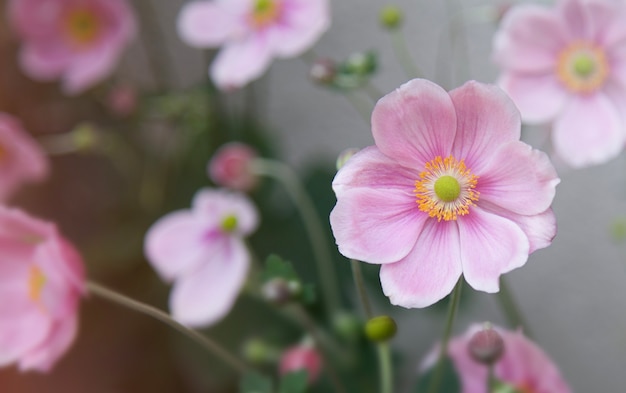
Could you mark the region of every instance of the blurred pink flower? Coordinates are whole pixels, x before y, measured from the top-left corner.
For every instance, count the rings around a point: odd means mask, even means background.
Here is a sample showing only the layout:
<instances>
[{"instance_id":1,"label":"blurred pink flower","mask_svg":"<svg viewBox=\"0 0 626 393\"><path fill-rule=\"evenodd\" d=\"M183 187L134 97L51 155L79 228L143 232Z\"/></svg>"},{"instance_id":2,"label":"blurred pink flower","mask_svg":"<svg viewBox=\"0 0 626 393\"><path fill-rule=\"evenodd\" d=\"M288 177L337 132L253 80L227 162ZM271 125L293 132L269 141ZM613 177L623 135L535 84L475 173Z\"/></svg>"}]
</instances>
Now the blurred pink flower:
<instances>
[{"instance_id":1,"label":"blurred pink flower","mask_svg":"<svg viewBox=\"0 0 626 393\"><path fill-rule=\"evenodd\" d=\"M0 366L17 363L20 370L36 370L44 372L48 371L68 349L76 336L78 325L77 312L80 298L84 291L84 272L81 258L74 248L59 234L55 225L29 216L21 211L0 206L0 300Z\"/></svg>"},{"instance_id":2,"label":"blurred pink flower","mask_svg":"<svg viewBox=\"0 0 626 393\"><path fill-rule=\"evenodd\" d=\"M249 146L238 142L231 142L220 147L209 162L208 168L208 172L211 179L215 184L244 192L249 191L257 185L258 181L258 177L250 171L250 167L251 161L258 156L256 151Z\"/></svg>"},{"instance_id":3,"label":"blurred pink flower","mask_svg":"<svg viewBox=\"0 0 626 393\"><path fill-rule=\"evenodd\" d=\"M137 109L138 103L138 98L136 89L133 86L121 84L113 87L108 93L106 101L107 106L113 114L119 117L126 117L132 114Z\"/></svg>"},{"instance_id":4,"label":"blurred pink flower","mask_svg":"<svg viewBox=\"0 0 626 393\"><path fill-rule=\"evenodd\" d=\"M281 375L283 375L304 369L308 372L308 383L311 384L317 380L321 371L322 359L318 351L314 346L306 344L301 344L289 348L282 353L279 364L279 370Z\"/></svg>"},{"instance_id":5,"label":"blurred pink flower","mask_svg":"<svg viewBox=\"0 0 626 393\"><path fill-rule=\"evenodd\" d=\"M223 47L211 67L210 74L216 85L222 89L238 88L261 76L269 66L273 57L293 57L301 54L313 44L329 26L328 0L214 0L212 1L194 1L185 5L179 14L178 25L179 34L184 42L192 46L202 48Z\"/></svg>"},{"instance_id":6,"label":"blurred pink flower","mask_svg":"<svg viewBox=\"0 0 626 393\"><path fill-rule=\"evenodd\" d=\"M522 393L571 393L570 389L561 376L557 367L549 358L544 351L518 331L512 332L497 327L493 328L500 334L504 342L504 352L501 358L494 364L494 373L496 378L516 389ZM450 341L448 352L460 378L462 388L461 393L483 393L487 391L487 366L476 362L470 355L468 349L469 342L474 334L482 328L479 324L470 327L464 335L454 338ZM437 350L430 355L431 359L436 358Z\"/></svg>"},{"instance_id":7,"label":"blurred pink flower","mask_svg":"<svg viewBox=\"0 0 626 393\"><path fill-rule=\"evenodd\" d=\"M523 120L532 123L553 122L552 140L555 151L564 162L573 167L581 167L602 163L617 156L622 150L626 141L626 23L626 3L612 0L559 0L554 8L528 4L515 6L505 14L501 27L494 39L494 60L503 69L499 84L511 97L520 110Z\"/></svg>"},{"instance_id":8,"label":"blurred pink flower","mask_svg":"<svg viewBox=\"0 0 626 393\"><path fill-rule=\"evenodd\" d=\"M159 219L149 230L145 239L145 253L149 261L164 281L174 282L170 300L170 307L173 317L186 325L200 327L211 325L223 318L231 309L247 276L250 257L243 238L255 230L258 224L258 214L252 202L243 194L207 188L199 191L194 198L192 208L172 212Z\"/></svg>"},{"instance_id":9,"label":"blurred pink flower","mask_svg":"<svg viewBox=\"0 0 626 393\"><path fill-rule=\"evenodd\" d=\"M520 141L520 115L511 100L497 87L471 81L448 93L430 81L415 79L379 100L372 114L372 129L376 146L367 147L351 157L339 171L332 184L338 201L330 216L330 223L340 251L345 257L381 265L380 276L383 290L393 304L408 307L427 307L449 294L462 273L472 288L487 292L498 292L500 275L525 264L530 253L551 243L556 231L555 217L550 207L559 179L547 156Z\"/></svg>"},{"instance_id":10,"label":"blurred pink flower","mask_svg":"<svg viewBox=\"0 0 626 393\"><path fill-rule=\"evenodd\" d=\"M0 113L0 201L5 201L11 196L25 183L35 182L43 180L47 175L49 171L49 164L46 156L36 141L27 133L23 129L20 123L14 118L4 113Z\"/></svg>"},{"instance_id":11,"label":"blurred pink flower","mask_svg":"<svg viewBox=\"0 0 626 393\"><path fill-rule=\"evenodd\" d=\"M23 45L20 54L20 63L25 73L36 80L47 81L62 78L64 92L68 94L78 94L100 81L110 74L116 65L123 50L135 34L135 20L126 0L10 0L9 11L11 22Z\"/></svg>"}]
</instances>

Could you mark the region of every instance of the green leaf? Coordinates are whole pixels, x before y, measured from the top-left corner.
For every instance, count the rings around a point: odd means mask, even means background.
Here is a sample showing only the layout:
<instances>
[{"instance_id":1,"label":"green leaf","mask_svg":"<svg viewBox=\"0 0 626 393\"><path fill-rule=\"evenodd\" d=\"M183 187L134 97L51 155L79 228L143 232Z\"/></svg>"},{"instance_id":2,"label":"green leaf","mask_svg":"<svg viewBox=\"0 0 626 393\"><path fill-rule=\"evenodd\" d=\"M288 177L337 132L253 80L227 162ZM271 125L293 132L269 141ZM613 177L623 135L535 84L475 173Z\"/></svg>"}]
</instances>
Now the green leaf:
<instances>
[{"instance_id":1,"label":"green leaf","mask_svg":"<svg viewBox=\"0 0 626 393\"><path fill-rule=\"evenodd\" d=\"M265 263L265 268L263 274L263 281L268 281L274 278L282 278L286 280L286 281L295 280L299 281L298 277L291 263L282 259L281 257L274 254L268 256Z\"/></svg>"},{"instance_id":2,"label":"green leaf","mask_svg":"<svg viewBox=\"0 0 626 393\"><path fill-rule=\"evenodd\" d=\"M317 297L316 296L315 288L313 284L306 284L302 286L302 291L300 295L300 298L303 304L311 304L315 302Z\"/></svg>"},{"instance_id":3,"label":"green leaf","mask_svg":"<svg viewBox=\"0 0 626 393\"><path fill-rule=\"evenodd\" d=\"M461 388L459 379L453 364L449 357L445 357L443 360L443 369L441 373L440 384L437 393L461 393ZM419 377L416 388L413 392L417 393L428 393L432 381L436 373L437 365L435 365Z\"/></svg>"},{"instance_id":4,"label":"green leaf","mask_svg":"<svg viewBox=\"0 0 626 393\"><path fill-rule=\"evenodd\" d=\"M272 393L272 380L256 372L250 372L245 374L242 378L240 382L239 393Z\"/></svg>"},{"instance_id":5,"label":"green leaf","mask_svg":"<svg viewBox=\"0 0 626 393\"><path fill-rule=\"evenodd\" d=\"M280 382L279 393L304 393L307 388L307 384L308 374L307 370L302 369L294 372L291 372L285 375Z\"/></svg>"}]
</instances>

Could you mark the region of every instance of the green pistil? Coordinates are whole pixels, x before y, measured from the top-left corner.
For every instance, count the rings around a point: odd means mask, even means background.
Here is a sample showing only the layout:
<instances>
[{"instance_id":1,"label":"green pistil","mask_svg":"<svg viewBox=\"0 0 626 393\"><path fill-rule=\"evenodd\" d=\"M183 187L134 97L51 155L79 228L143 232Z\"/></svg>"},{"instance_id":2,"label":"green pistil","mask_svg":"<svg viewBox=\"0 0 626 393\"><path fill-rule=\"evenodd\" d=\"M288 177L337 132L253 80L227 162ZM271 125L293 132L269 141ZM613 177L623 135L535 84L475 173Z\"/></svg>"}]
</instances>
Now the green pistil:
<instances>
[{"instance_id":1,"label":"green pistil","mask_svg":"<svg viewBox=\"0 0 626 393\"><path fill-rule=\"evenodd\" d=\"M573 64L573 68L575 73L580 77L585 78L589 76L594 72L595 68L595 64L594 60L590 55L582 54L574 59Z\"/></svg>"},{"instance_id":2,"label":"green pistil","mask_svg":"<svg viewBox=\"0 0 626 393\"><path fill-rule=\"evenodd\" d=\"M234 231L237 227L238 222L237 217L233 215L230 215L225 218L224 218L222 222L221 227L224 232L230 232Z\"/></svg>"},{"instance_id":3,"label":"green pistil","mask_svg":"<svg viewBox=\"0 0 626 393\"><path fill-rule=\"evenodd\" d=\"M456 178L446 175L440 177L435 181L434 188L435 193L439 199L445 202L450 202L455 200L459 197L461 190L460 185Z\"/></svg>"},{"instance_id":4,"label":"green pistil","mask_svg":"<svg viewBox=\"0 0 626 393\"><path fill-rule=\"evenodd\" d=\"M274 0L256 0L254 8L254 13L258 15L259 14L263 14L271 10L274 5L274 3L273 5Z\"/></svg>"}]
</instances>

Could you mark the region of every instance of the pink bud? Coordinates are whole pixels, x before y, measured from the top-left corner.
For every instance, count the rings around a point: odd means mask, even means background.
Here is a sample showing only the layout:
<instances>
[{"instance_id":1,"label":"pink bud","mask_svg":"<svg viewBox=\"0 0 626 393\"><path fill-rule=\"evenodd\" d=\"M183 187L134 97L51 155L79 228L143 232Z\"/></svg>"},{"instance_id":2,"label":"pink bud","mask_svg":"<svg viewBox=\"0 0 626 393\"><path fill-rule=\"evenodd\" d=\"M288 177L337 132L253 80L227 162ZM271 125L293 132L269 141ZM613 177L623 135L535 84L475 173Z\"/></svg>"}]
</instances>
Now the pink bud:
<instances>
[{"instance_id":1,"label":"pink bud","mask_svg":"<svg viewBox=\"0 0 626 393\"><path fill-rule=\"evenodd\" d=\"M137 109L137 92L132 86L126 85L117 85L110 90L107 97L107 105L110 111L115 115L121 117L125 117L130 115Z\"/></svg>"},{"instance_id":2,"label":"pink bud","mask_svg":"<svg viewBox=\"0 0 626 393\"><path fill-rule=\"evenodd\" d=\"M208 172L210 177L217 185L228 187L235 190L242 191L248 191L254 188L257 183L257 177L250 171L249 166L252 160L257 157L256 151L247 145L236 142L232 142L222 146L215 154L208 164Z\"/></svg>"},{"instance_id":3,"label":"pink bud","mask_svg":"<svg viewBox=\"0 0 626 393\"><path fill-rule=\"evenodd\" d=\"M288 373L298 371L304 369L308 372L308 383L311 384L318 378L321 368L322 358L316 349L309 345L297 345L285 350L281 356L279 367L280 374L284 375Z\"/></svg>"}]
</instances>

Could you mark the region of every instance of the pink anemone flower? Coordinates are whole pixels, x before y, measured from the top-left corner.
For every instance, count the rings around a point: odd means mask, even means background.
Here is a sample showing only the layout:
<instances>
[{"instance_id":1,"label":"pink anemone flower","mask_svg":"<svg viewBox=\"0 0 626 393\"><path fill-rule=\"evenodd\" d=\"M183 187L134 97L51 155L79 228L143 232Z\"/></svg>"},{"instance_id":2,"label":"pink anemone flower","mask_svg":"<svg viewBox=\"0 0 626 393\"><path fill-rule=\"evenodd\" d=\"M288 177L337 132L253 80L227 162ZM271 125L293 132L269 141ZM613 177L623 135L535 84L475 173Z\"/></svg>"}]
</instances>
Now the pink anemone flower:
<instances>
[{"instance_id":1,"label":"pink anemone flower","mask_svg":"<svg viewBox=\"0 0 626 393\"><path fill-rule=\"evenodd\" d=\"M183 41L189 45L201 48L224 46L211 66L210 74L216 85L222 89L231 89L240 87L261 76L269 66L274 57L294 57L301 54L314 44L329 25L328 0L215 0L211 1L194 1L185 5L179 14L178 25L179 34Z\"/></svg>"},{"instance_id":2,"label":"pink anemone flower","mask_svg":"<svg viewBox=\"0 0 626 393\"><path fill-rule=\"evenodd\" d=\"M508 93L518 107L525 122L532 123L552 122L552 140L556 154L570 167L582 167L603 163L617 156L623 149L626 138L626 17L626 3L612 0L559 0L554 8L526 4L513 7L505 16L501 26L494 39L494 60L503 70L498 84Z\"/></svg>"},{"instance_id":3,"label":"pink anemone flower","mask_svg":"<svg viewBox=\"0 0 626 393\"><path fill-rule=\"evenodd\" d=\"M0 300L0 367L16 363L20 370L49 371L52 367L68 349L76 336L78 325L78 309L80 297L84 294L84 271L81 257L69 242L60 235L55 225L29 216L21 211L0 206Z\"/></svg>"},{"instance_id":4,"label":"pink anemone flower","mask_svg":"<svg viewBox=\"0 0 626 393\"><path fill-rule=\"evenodd\" d=\"M135 20L126 0L10 0L9 9L11 22L22 43L20 58L21 67L27 75L37 80L46 81L62 79L63 90L68 94L78 94L100 81L110 74L116 65L123 50L135 34Z\"/></svg>"},{"instance_id":5,"label":"pink anemone flower","mask_svg":"<svg viewBox=\"0 0 626 393\"><path fill-rule=\"evenodd\" d=\"M510 392L531 393L571 393L571 389L562 377L558 368L550 359L542 349L523 335L521 331L510 331L495 327L494 328L502 338L504 345L504 353L494 365L494 375L498 380L512 388ZM474 334L482 329L480 325L474 325L469 328L465 334L451 339L449 344L448 353L460 378L461 386L461 393L483 393L487 391L488 370L486 365L476 362L471 356L468 350L469 343ZM439 350L431 352L427 360L431 363L435 360Z\"/></svg>"},{"instance_id":6,"label":"pink anemone flower","mask_svg":"<svg viewBox=\"0 0 626 393\"><path fill-rule=\"evenodd\" d=\"M498 292L500 275L525 264L530 253L551 243L556 231L555 217L550 207L559 179L547 156L520 141L520 116L512 101L497 87L471 81L448 93L431 81L415 79L379 100L372 114L372 130L376 146L367 147L351 157L332 180L337 202L330 216L330 222L340 252L348 258L381 265L380 278L383 290L393 304L408 307L427 307L449 294L462 273L472 288L487 292Z\"/></svg>"},{"instance_id":7,"label":"pink anemone flower","mask_svg":"<svg viewBox=\"0 0 626 393\"><path fill-rule=\"evenodd\" d=\"M20 123L14 118L6 114L0 113L0 201L5 201L10 197L25 183L37 182L43 180L47 175L49 171L49 164L45 154L35 140L27 133L23 129Z\"/></svg>"},{"instance_id":8,"label":"pink anemone flower","mask_svg":"<svg viewBox=\"0 0 626 393\"><path fill-rule=\"evenodd\" d=\"M194 198L192 208L172 212L159 219L149 230L145 239L145 253L149 261L163 280L174 283L170 299L170 308L174 318L188 326L201 327L212 325L222 319L231 309L246 278L250 261L250 256L243 238L253 232L258 224L258 215L255 207L245 195L223 190L215 190L206 188L198 192Z\"/></svg>"}]
</instances>

